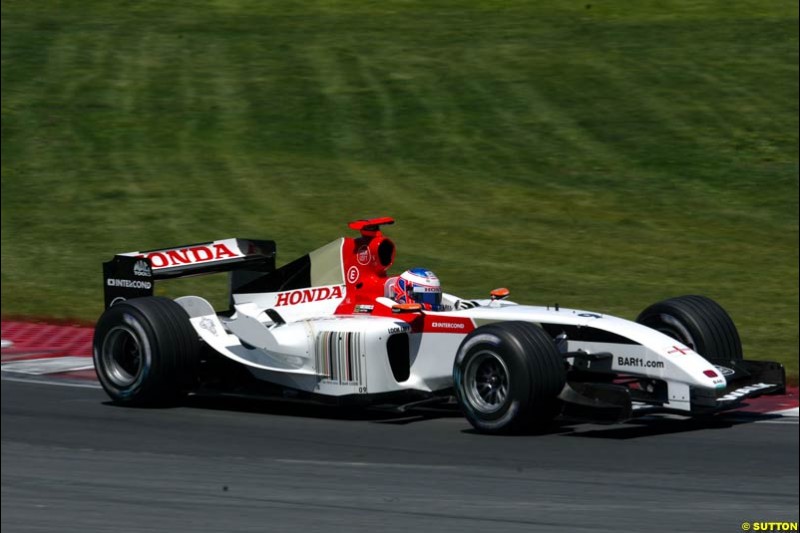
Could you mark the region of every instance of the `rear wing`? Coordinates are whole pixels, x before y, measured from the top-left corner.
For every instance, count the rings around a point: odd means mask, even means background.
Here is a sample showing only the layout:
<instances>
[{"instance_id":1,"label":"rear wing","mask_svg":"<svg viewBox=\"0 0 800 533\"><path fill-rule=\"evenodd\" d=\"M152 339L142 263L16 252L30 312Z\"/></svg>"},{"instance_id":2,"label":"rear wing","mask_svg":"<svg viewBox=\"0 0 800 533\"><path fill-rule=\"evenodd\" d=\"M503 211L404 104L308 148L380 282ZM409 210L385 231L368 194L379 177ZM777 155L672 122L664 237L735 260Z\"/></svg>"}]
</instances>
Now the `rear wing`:
<instances>
[{"instance_id":1,"label":"rear wing","mask_svg":"<svg viewBox=\"0 0 800 533\"><path fill-rule=\"evenodd\" d=\"M103 263L104 291L104 299L106 309L119 301L153 295L155 281L179 278L197 275L225 272L230 272L230 293L235 292L238 288L275 270L276 245L274 241L233 238L189 245L172 248L117 254L109 261Z\"/></svg>"}]
</instances>

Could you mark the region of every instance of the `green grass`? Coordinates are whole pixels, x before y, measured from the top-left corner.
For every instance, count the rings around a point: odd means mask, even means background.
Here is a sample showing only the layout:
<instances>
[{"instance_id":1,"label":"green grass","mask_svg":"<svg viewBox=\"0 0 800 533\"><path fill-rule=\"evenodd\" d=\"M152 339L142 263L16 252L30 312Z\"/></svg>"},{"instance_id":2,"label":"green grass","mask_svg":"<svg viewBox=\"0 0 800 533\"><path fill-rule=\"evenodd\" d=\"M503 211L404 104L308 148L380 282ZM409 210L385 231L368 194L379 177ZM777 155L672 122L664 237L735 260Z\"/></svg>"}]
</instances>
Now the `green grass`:
<instances>
[{"instance_id":1,"label":"green grass","mask_svg":"<svg viewBox=\"0 0 800 533\"><path fill-rule=\"evenodd\" d=\"M716 298L737 321L748 357L780 359L796 380L798 367L798 43L796 2L652 1L444 2L254 2L33 2L6 0L2 2L2 313L95 319L102 308L100 263L118 252L238 236L276 239L280 264L347 232L345 222L358 217L391 215L399 222L388 230L398 246L397 268L424 265L437 272L450 293L478 296L497 286L509 286L516 301L580 307L632 317L653 301L693 292ZM201 290L193 280L180 290Z\"/></svg>"}]
</instances>

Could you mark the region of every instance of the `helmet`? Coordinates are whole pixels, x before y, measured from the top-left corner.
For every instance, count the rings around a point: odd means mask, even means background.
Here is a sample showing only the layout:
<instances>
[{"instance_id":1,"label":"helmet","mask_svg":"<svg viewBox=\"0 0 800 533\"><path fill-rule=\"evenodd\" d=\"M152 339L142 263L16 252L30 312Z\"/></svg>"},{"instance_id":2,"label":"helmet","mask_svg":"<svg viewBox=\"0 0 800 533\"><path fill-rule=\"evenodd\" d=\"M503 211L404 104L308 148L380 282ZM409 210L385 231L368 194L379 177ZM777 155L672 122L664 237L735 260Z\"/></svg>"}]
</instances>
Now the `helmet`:
<instances>
[{"instance_id":1,"label":"helmet","mask_svg":"<svg viewBox=\"0 0 800 533\"><path fill-rule=\"evenodd\" d=\"M396 280L393 287L393 293L392 298L399 303L417 303L422 304L425 309L436 311L441 310L442 292L438 277L432 271L422 268L413 268L402 273Z\"/></svg>"}]
</instances>

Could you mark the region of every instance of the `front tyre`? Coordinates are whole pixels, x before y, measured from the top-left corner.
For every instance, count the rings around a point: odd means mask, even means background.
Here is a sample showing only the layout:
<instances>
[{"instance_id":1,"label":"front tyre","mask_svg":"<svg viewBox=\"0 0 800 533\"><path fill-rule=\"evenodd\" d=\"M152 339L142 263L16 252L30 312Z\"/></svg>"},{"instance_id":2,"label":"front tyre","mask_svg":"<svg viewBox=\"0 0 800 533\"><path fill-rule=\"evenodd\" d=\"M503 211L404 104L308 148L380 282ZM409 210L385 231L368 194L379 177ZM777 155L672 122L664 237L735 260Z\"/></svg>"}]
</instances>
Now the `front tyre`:
<instances>
[{"instance_id":1,"label":"front tyre","mask_svg":"<svg viewBox=\"0 0 800 533\"><path fill-rule=\"evenodd\" d=\"M191 385L195 376L195 367L200 347L198 337L184 309L170 299L161 297L146 297L133 299L113 305L102 314L96 325L93 346L95 369L99 380L106 393L117 403L128 405L142 405L155 406L173 404Z\"/></svg>"},{"instance_id":2,"label":"front tyre","mask_svg":"<svg viewBox=\"0 0 800 533\"><path fill-rule=\"evenodd\" d=\"M713 364L724 365L732 361L736 362L743 360L741 341L734 322L725 310L713 300L704 296L691 295L672 298L649 306L639 315L636 321L678 340L701 355Z\"/></svg>"},{"instance_id":3,"label":"front tyre","mask_svg":"<svg viewBox=\"0 0 800 533\"><path fill-rule=\"evenodd\" d=\"M477 431L491 434L525 432L545 428L559 412L561 405L558 396L566 383L566 372L563 360L553 341L541 328L527 322L503 322L480 327L466 337L459 348L454 364L454 386L458 402L465 416Z\"/></svg>"}]
</instances>

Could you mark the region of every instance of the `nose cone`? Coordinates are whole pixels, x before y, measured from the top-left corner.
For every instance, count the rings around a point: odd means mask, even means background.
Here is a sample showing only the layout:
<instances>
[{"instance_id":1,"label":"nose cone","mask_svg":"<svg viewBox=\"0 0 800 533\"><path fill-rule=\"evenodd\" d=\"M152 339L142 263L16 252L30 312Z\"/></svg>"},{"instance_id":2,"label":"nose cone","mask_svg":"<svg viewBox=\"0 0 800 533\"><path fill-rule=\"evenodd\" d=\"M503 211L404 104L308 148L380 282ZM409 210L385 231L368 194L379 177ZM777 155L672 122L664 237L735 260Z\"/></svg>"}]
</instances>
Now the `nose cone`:
<instances>
[{"instance_id":1,"label":"nose cone","mask_svg":"<svg viewBox=\"0 0 800 533\"><path fill-rule=\"evenodd\" d=\"M682 369L687 375L691 376L695 386L711 389L724 389L727 385L727 381L720 371L714 367L711 363L702 356L690 348L682 344L673 341L670 345L665 347L662 351L666 359Z\"/></svg>"}]
</instances>

